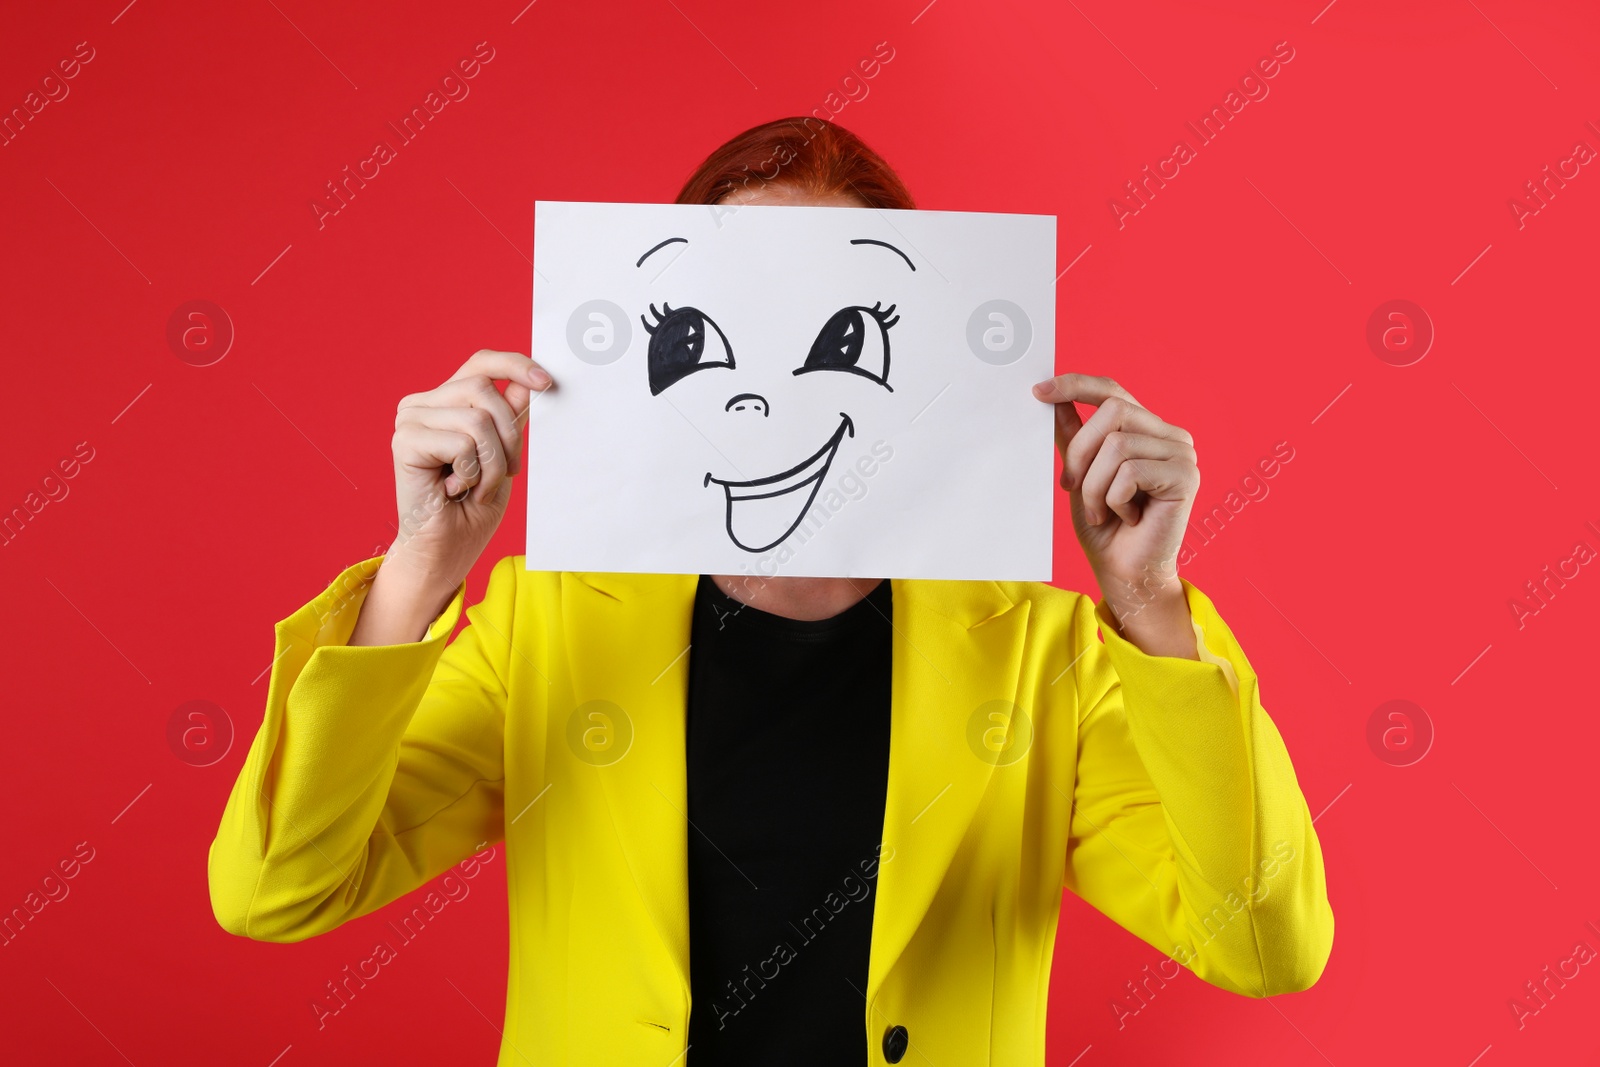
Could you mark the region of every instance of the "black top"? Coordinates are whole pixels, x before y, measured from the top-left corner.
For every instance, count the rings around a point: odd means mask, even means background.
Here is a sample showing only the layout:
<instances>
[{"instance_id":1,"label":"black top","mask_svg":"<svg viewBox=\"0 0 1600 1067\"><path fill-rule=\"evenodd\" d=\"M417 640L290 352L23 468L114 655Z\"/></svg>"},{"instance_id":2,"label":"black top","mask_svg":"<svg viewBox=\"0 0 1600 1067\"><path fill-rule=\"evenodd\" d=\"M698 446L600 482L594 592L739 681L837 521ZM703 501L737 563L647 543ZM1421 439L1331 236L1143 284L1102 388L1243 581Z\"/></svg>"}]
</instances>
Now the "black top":
<instances>
[{"instance_id":1,"label":"black top","mask_svg":"<svg viewBox=\"0 0 1600 1067\"><path fill-rule=\"evenodd\" d=\"M885 579L863 600L828 620L796 621L743 605L701 575L693 614L687 710L688 865L692 1002L687 1067L765 1064L866 1064L865 991L888 773L891 675L891 583Z\"/></svg>"}]
</instances>

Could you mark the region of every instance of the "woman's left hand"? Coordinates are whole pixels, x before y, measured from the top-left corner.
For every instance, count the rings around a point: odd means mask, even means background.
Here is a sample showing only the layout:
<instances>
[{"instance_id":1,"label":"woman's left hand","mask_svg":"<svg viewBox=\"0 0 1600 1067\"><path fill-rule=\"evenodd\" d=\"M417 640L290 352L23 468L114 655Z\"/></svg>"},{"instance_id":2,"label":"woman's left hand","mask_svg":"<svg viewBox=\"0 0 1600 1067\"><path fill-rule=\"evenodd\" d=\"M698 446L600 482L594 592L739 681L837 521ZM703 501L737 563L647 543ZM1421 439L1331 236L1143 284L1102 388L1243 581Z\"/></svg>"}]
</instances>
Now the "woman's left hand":
<instances>
[{"instance_id":1,"label":"woman's left hand","mask_svg":"<svg viewBox=\"0 0 1600 1067\"><path fill-rule=\"evenodd\" d=\"M1074 526L1092 571L1120 621L1154 603L1167 609L1153 614L1171 619L1180 605L1183 619L1189 616L1177 575L1177 557L1200 480L1192 435L1149 412L1125 389L1108 378L1068 372L1033 386L1034 397L1055 406L1055 439L1063 460L1062 487L1069 490ZM1073 401L1098 408L1085 423L1077 413ZM1192 646L1192 631L1184 637Z\"/></svg>"}]
</instances>

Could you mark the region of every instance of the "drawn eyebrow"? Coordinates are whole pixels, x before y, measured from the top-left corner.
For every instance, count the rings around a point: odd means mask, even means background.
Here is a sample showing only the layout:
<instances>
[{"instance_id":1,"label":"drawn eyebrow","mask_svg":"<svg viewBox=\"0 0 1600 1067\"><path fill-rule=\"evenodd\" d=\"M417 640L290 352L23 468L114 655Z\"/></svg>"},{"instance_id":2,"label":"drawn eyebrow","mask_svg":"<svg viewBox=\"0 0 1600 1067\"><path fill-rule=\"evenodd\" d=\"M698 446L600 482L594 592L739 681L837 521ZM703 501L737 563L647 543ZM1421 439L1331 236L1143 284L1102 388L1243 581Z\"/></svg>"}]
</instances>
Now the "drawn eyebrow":
<instances>
[{"instance_id":1,"label":"drawn eyebrow","mask_svg":"<svg viewBox=\"0 0 1600 1067\"><path fill-rule=\"evenodd\" d=\"M849 242L854 245L866 244L879 245L890 249L900 255L906 262L913 272L917 269L906 254L894 246L886 242L872 239L853 239Z\"/></svg>"},{"instance_id":2,"label":"drawn eyebrow","mask_svg":"<svg viewBox=\"0 0 1600 1067\"><path fill-rule=\"evenodd\" d=\"M677 237L670 238L661 242L642 255L636 263L636 267L641 266L645 259L656 251L669 244L677 242L688 243L686 238Z\"/></svg>"}]
</instances>

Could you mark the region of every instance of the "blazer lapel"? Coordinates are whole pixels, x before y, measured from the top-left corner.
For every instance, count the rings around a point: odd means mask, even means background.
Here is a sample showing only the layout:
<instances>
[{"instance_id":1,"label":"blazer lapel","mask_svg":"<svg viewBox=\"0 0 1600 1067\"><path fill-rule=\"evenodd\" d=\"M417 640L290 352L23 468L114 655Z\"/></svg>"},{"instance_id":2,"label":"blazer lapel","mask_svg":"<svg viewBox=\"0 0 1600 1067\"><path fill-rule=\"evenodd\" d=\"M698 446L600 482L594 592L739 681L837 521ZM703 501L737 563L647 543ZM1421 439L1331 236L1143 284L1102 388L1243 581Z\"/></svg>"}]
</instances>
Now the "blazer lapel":
<instances>
[{"instance_id":1,"label":"blazer lapel","mask_svg":"<svg viewBox=\"0 0 1600 1067\"><path fill-rule=\"evenodd\" d=\"M563 574L563 608L574 708L590 700L607 700L622 708L633 733L629 749L617 761L595 767L623 850L645 906L673 960L687 993L689 962L685 717L689 639L697 575L593 574Z\"/></svg>"},{"instance_id":2,"label":"blazer lapel","mask_svg":"<svg viewBox=\"0 0 1600 1067\"><path fill-rule=\"evenodd\" d=\"M994 767L968 744L973 716L989 700L1015 700L1028 616L1027 602L1014 602L993 582L894 580L890 754L883 841L872 931L867 995L869 1003L918 928L986 792ZM697 575L563 574L563 609L574 708L590 700L608 700L623 709L634 734L626 755L595 770L611 809L615 829L646 908L687 987L689 971L687 856L686 709L690 629Z\"/></svg>"},{"instance_id":3,"label":"blazer lapel","mask_svg":"<svg viewBox=\"0 0 1600 1067\"><path fill-rule=\"evenodd\" d=\"M895 581L890 757L883 844L873 922L867 996L869 1004L919 926L987 790L995 765L969 743L975 713L988 701L1015 699L1029 611L1027 602L1012 602L994 582Z\"/></svg>"}]
</instances>

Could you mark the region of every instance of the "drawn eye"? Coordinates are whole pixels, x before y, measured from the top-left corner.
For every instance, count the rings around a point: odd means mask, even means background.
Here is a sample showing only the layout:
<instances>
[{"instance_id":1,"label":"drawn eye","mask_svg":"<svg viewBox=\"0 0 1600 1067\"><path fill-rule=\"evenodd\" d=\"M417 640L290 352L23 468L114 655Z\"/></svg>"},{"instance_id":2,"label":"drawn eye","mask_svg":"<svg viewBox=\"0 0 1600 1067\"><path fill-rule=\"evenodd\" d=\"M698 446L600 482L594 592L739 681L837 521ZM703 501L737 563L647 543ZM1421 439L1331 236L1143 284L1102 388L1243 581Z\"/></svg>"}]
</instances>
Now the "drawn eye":
<instances>
[{"instance_id":1,"label":"drawn eye","mask_svg":"<svg viewBox=\"0 0 1600 1067\"><path fill-rule=\"evenodd\" d=\"M734 358L726 337L714 321L697 309L690 307L674 309L664 302L660 311L650 304L650 313L656 320L653 325L642 313L640 317L646 331L651 334L647 359L651 393L656 395L691 373L711 367L735 367Z\"/></svg>"},{"instance_id":2,"label":"drawn eye","mask_svg":"<svg viewBox=\"0 0 1600 1067\"><path fill-rule=\"evenodd\" d=\"M884 309L879 301L873 307L851 306L834 313L826 322L815 339L803 366L793 371L796 375L819 370L846 371L872 379L893 392L887 381L890 358L889 329L899 321L894 304Z\"/></svg>"}]
</instances>

